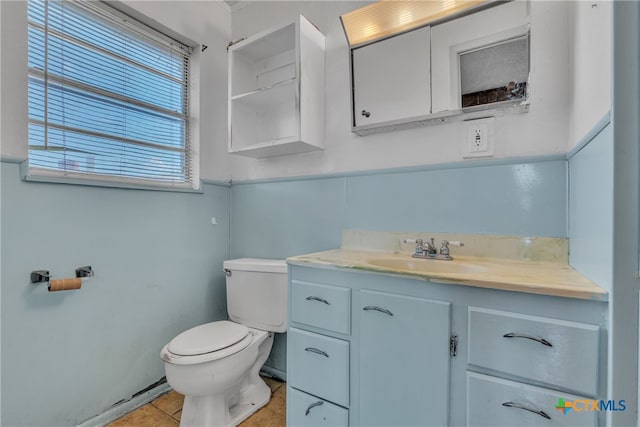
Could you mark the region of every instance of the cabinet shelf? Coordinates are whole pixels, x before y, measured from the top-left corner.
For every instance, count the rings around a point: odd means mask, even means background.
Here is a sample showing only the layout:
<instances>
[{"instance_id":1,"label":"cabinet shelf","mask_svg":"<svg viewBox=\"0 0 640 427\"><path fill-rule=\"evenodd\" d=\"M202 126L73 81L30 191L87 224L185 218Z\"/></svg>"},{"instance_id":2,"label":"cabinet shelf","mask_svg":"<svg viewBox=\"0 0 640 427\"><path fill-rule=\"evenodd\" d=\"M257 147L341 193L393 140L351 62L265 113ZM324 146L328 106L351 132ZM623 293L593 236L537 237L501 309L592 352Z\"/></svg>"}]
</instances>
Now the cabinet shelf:
<instances>
[{"instance_id":1,"label":"cabinet shelf","mask_svg":"<svg viewBox=\"0 0 640 427\"><path fill-rule=\"evenodd\" d=\"M242 102L256 109L260 109L269 107L273 105L277 105L287 101L291 96L293 91L295 97L295 78L292 78L273 85L248 92L232 96L232 102Z\"/></svg>"},{"instance_id":2,"label":"cabinet shelf","mask_svg":"<svg viewBox=\"0 0 640 427\"><path fill-rule=\"evenodd\" d=\"M321 150L317 147L300 141L297 135L294 135L270 140L259 141L249 146L238 149L230 149L230 153L259 159L279 156L284 155L297 154Z\"/></svg>"}]
</instances>

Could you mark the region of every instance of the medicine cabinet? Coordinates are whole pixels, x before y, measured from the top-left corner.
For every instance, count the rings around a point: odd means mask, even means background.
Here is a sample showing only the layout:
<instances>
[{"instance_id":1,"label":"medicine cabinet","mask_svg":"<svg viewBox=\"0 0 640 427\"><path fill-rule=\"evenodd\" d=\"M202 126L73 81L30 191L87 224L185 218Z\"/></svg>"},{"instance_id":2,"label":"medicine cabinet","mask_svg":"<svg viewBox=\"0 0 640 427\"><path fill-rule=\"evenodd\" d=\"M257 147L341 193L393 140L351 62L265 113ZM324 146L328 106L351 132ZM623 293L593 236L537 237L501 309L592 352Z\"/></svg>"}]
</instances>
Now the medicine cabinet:
<instances>
[{"instance_id":1,"label":"medicine cabinet","mask_svg":"<svg viewBox=\"0 0 640 427\"><path fill-rule=\"evenodd\" d=\"M230 45L229 50L228 149L230 153L256 158L263 158L321 150L324 146L324 62L325 40L321 32L302 15L296 21L287 25L266 31Z\"/></svg>"},{"instance_id":2,"label":"medicine cabinet","mask_svg":"<svg viewBox=\"0 0 640 427\"><path fill-rule=\"evenodd\" d=\"M440 20L413 30L367 44L351 47L352 118L352 132L363 135L458 120L466 120L528 111L529 48L529 6L527 1L496 2L479 11L474 11Z\"/></svg>"}]
</instances>

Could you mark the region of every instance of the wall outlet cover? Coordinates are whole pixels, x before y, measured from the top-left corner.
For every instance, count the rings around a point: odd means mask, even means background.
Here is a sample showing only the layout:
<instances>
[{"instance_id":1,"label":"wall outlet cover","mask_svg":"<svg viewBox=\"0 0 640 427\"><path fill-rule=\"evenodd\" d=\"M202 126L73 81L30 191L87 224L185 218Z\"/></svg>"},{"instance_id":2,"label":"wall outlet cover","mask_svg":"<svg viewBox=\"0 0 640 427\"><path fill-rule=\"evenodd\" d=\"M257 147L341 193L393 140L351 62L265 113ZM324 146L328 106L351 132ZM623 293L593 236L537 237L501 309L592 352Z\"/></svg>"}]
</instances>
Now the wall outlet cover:
<instances>
[{"instance_id":1,"label":"wall outlet cover","mask_svg":"<svg viewBox=\"0 0 640 427\"><path fill-rule=\"evenodd\" d=\"M465 121L464 124L465 130L463 144L463 158L489 157L493 157L494 117Z\"/></svg>"}]
</instances>

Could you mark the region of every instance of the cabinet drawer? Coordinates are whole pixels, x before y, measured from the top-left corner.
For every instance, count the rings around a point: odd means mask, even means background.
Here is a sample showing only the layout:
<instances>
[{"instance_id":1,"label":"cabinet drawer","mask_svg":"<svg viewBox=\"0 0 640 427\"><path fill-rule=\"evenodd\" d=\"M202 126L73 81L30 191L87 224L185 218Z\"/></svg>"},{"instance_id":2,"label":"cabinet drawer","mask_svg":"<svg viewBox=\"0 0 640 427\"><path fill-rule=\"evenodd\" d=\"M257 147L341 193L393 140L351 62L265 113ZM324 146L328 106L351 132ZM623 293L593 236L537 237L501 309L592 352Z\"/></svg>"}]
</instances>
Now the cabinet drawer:
<instances>
[{"instance_id":1,"label":"cabinet drawer","mask_svg":"<svg viewBox=\"0 0 640 427\"><path fill-rule=\"evenodd\" d=\"M294 427L326 426L335 427L348 426L348 410L339 406L333 404L290 387L287 393L287 426Z\"/></svg>"},{"instance_id":2,"label":"cabinet drawer","mask_svg":"<svg viewBox=\"0 0 640 427\"><path fill-rule=\"evenodd\" d=\"M343 287L292 280L291 291L291 321L300 323L347 335L350 333L350 315L351 289Z\"/></svg>"},{"instance_id":3,"label":"cabinet drawer","mask_svg":"<svg viewBox=\"0 0 640 427\"><path fill-rule=\"evenodd\" d=\"M598 392L599 328L598 326L546 318L529 316L499 311L469 307L469 328L468 363L474 365L560 387L590 396L596 396Z\"/></svg>"},{"instance_id":4,"label":"cabinet drawer","mask_svg":"<svg viewBox=\"0 0 640 427\"><path fill-rule=\"evenodd\" d=\"M466 410L467 426L550 426L597 426L597 412L590 409L592 400L577 396L484 375L471 372L467 372L467 406ZM579 410L569 410L566 414L561 410L556 409L560 398L577 405Z\"/></svg>"},{"instance_id":5,"label":"cabinet drawer","mask_svg":"<svg viewBox=\"0 0 640 427\"><path fill-rule=\"evenodd\" d=\"M312 333L294 328L290 328L287 336L288 350L287 357L289 361L288 372L288 380L291 386L305 391L340 405L348 406L349 402L349 342Z\"/></svg>"}]
</instances>

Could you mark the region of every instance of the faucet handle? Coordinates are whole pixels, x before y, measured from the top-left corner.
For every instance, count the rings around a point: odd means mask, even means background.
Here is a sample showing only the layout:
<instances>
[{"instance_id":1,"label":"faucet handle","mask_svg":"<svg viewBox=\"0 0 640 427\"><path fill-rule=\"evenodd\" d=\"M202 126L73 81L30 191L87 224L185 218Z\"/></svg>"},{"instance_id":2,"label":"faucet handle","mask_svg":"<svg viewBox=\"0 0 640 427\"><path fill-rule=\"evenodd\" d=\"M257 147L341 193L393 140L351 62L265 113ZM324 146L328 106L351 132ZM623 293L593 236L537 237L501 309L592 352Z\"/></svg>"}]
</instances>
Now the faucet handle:
<instances>
[{"instance_id":1,"label":"faucet handle","mask_svg":"<svg viewBox=\"0 0 640 427\"><path fill-rule=\"evenodd\" d=\"M441 256L445 257L448 259L454 259L450 257L450 252L449 245L454 246L464 246L464 243L460 241L454 241L442 240L441 245L440 251L439 251Z\"/></svg>"},{"instance_id":2,"label":"faucet handle","mask_svg":"<svg viewBox=\"0 0 640 427\"><path fill-rule=\"evenodd\" d=\"M423 244L423 240L421 239L404 239L403 242L407 244L416 244L421 245Z\"/></svg>"},{"instance_id":3,"label":"faucet handle","mask_svg":"<svg viewBox=\"0 0 640 427\"><path fill-rule=\"evenodd\" d=\"M422 239L404 239L403 242L407 244L416 244L415 250L414 251L414 255L418 256L422 254L423 250L423 243L424 243Z\"/></svg>"}]
</instances>

